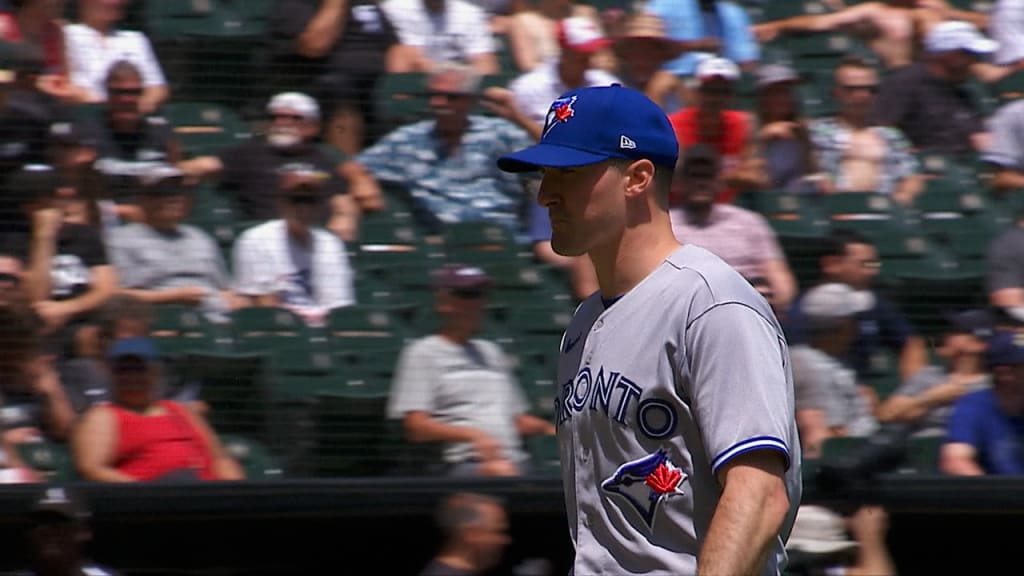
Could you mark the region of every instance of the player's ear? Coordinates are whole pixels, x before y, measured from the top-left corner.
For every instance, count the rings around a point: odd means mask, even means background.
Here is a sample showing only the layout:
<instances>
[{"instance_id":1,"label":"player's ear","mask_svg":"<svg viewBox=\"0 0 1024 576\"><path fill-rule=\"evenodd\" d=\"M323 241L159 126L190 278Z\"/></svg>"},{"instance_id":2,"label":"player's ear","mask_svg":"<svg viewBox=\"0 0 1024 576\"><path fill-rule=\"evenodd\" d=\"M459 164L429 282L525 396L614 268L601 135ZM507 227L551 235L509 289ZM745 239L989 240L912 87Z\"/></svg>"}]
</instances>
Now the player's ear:
<instances>
[{"instance_id":1,"label":"player's ear","mask_svg":"<svg viewBox=\"0 0 1024 576\"><path fill-rule=\"evenodd\" d=\"M626 166L623 172L625 183L625 194L627 199L635 198L646 195L648 191L654 189L655 166L650 160L642 159L633 162Z\"/></svg>"}]
</instances>

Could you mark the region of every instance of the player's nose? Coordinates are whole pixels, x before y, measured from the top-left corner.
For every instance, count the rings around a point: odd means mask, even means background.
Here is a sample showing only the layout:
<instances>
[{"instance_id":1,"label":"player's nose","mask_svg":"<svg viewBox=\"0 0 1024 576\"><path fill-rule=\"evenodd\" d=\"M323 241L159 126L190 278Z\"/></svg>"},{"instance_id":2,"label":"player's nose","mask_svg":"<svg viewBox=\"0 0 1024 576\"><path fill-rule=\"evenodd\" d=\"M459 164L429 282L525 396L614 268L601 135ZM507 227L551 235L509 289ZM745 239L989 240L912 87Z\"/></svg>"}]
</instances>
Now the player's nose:
<instances>
[{"instance_id":1,"label":"player's nose","mask_svg":"<svg viewBox=\"0 0 1024 576\"><path fill-rule=\"evenodd\" d=\"M542 181L539 188L537 196L537 203L544 207L549 207L557 202L557 196L554 192L555 186L545 177Z\"/></svg>"}]
</instances>

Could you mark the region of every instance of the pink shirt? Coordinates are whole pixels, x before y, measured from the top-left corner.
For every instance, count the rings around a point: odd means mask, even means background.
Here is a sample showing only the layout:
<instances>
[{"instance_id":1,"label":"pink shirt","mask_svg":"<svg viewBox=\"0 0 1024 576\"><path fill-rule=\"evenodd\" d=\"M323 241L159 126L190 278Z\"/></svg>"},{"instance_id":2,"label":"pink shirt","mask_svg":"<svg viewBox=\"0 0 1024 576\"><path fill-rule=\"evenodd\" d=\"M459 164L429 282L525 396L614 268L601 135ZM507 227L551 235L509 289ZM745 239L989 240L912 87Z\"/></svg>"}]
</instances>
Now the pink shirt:
<instances>
[{"instance_id":1,"label":"pink shirt","mask_svg":"<svg viewBox=\"0 0 1024 576\"><path fill-rule=\"evenodd\" d=\"M670 218L674 234L681 243L700 246L720 257L749 280L763 277L762 265L767 261L784 259L783 253L778 243L776 235L766 220L759 214L734 205L717 203L713 207L707 222L702 225L694 224L682 208L674 208L670 210Z\"/></svg>"}]
</instances>

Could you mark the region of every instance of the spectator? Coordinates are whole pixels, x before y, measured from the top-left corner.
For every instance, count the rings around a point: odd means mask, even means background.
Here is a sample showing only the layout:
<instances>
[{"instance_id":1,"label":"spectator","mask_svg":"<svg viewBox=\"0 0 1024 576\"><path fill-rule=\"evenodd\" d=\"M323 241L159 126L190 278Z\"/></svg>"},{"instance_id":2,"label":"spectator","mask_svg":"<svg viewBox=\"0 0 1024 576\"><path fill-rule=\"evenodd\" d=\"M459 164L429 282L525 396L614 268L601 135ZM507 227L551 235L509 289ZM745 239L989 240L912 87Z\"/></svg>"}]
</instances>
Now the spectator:
<instances>
[{"instance_id":1,"label":"spectator","mask_svg":"<svg viewBox=\"0 0 1024 576\"><path fill-rule=\"evenodd\" d=\"M110 255L120 277L122 291L150 304L173 304L198 307L212 322L227 323L234 298L230 290L231 281L218 244L214 238L200 229L184 223L190 212L192 191L183 183L181 173L171 168L155 171L141 180L139 188L141 205L144 218L142 222L127 224L115 230L109 238Z\"/></svg>"},{"instance_id":2,"label":"spectator","mask_svg":"<svg viewBox=\"0 0 1024 576\"><path fill-rule=\"evenodd\" d=\"M873 414L876 399L873 390L859 383L856 374L847 364L857 332L856 315L871 309L873 296L870 292L854 289L842 283L827 283L814 287L800 300L800 306L807 323L807 340L790 348L797 406L797 420L805 456L809 458L820 457L822 445L828 438L839 436L868 437L880 426Z\"/></svg>"},{"instance_id":3,"label":"spectator","mask_svg":"<svg viewBox=\"0 0 1024 576\"><path fill-rule=\"evenodd\" d=\"M770 225L758 214L740 207L715 202L720 184L719 175L720 166L717 153L707 144L697 144L688 148L681 159L674 179L675 195L682 200L679 206L670 210L670 218L674 234L681 243L698 245L717 255L732 266L762 293L780 315L787 309L796 293L796 282Z\"/></svg>"},{"instance_id":4,"label":"spectator","mask_svg":"<svg viewBox=\"0 0 1024 576\"><path fill-rule=\"evenodd\" d=\"M235 286L239 306L281 306L297 312L313 323L320 323L330 309L354 304L353 273L349 263L344 242L317 225L326 200L325 173L291 169L279 175L277 200L279 218L251 227L240 234L233 247Z\"/></svg>"},{"instance_id":5,"label":"spectator","mask_svg":"<svg viewBox=\"0 0 1024 576\"><path fill-rule=\"evenodd\" d=\"M380 77L385 73L417 71L416 49L399 44L397 33L386 15L375 0L348 2L337 0L276 0L268 20L272 42L272 80L279 92L307 89L318 100L326 118L325 141L348 155L355 155L370 141L378 136L374 122L374 89Z\"/></svg>"},{"instance_id":6,"label":"spectator","mask_svg":"<svg viewBox=\"0 0 1024 576\"><path fill-rule=\"evenodd\" d=\"M24 300L26 296L24 289L23 281L25 273L23 259L17 255L10 253L5 247L0 253L0 305L6 305L12 302Z\"/></svg>"},{"instance_id":7,"label":"spectator","mask_svg":"<svg viewBox=\"0 0 1024 576\"><path fill-rule=\"evenodd\" d=\"M529 136L509 121L470 113L478 97L480 78L471 68L458 65L447 65L437 69L429 76L426 86L433 118L397 128L357 157L357 167L377 180L400 185L407 189L424 227L435 230L447 222L486 221L502 224L517 234L525 234L525 219L522 215L528 198L523 180L498 170L496 163L498 157L529 143Z\"/></svg>"},{"instance_id":8,"label":"spectator","mask_svg":"<svg viewBox=\"0 0 1024 576\"><path fill-rule=\"evenodd\" d=\"M662 20L650 12L642 11L632 14L625 23L621 34L615 37L613 48L616 56L618 76L623 79L623 84L641 91L653 101L666 110L674 103L682 99L684 86L682 80L665 68L665 64L686 49L680 42L668 38Z\"/></svg>"},{"instance_id":9,"label":"spectator","mask_svg":"<svg viewBox=\"0 0 1024 576\"><path fill-rule=\"evenodd\" d=\"M72 437L72 452L76 468L85 480L105 482L124 482L166 480L238 480L244 477L242 469L225 451L216 434L199 414L183 404L167 400L158 400L157 391L161 368L156 347L148 338L128 338L114 343L107 354L107 363L111 376L111 390L112 402L91 407L83 416Z\"/></svg>"},{"instance_id":10,"label":"spectator","mask_svg":"<svg viewBox=\"0 0 1024 576\"><path fill-rule=\"evenodd\" d=\"M78 22L64 25L64 32L66 51L71 82L76 90L83 92L87 102L103 102L109 97L106 81L113 63L127 59L141 72L142 88L138 105L143 114L152 114L169 98L169 91L165 77L148 39L143 33L119 29L118 25L124 15L124 0L78 0Z\"/></svg>"},{"instance_id":11,"label":"spectator","mask_svg":"<svg viewBox=\"0 0 1024 576\"><path fill-rule=\"evenodd\" d=\"M987 363L992 375L992 387L966 394L956 402L948 422L948 433L940 454L940 469L947 474L962 476L1001 475L1024 475L1024 451L1021 446L1020 422L1024 412L1024 342L1019 332L999 331L991 338L987 354Z\"/></svg>"},{"instance_id":12,"label":"spectator","mask_svg":"<svg viewBox=\"0 0 1024 576\"><path fill-rule=\"evenodd\" d=\"M528 8L512 14L508 32L509 47L518 72L527 73L544 64L558 60L561 53L561 46L558 39L558 29L561 21L571 17L579 17L587 19L603 33L601 23L602 18L594 6L569 0L541 0ZM609 54L603 52L595 55L595 64L600 68L605 69L609 68Z\"/></svg>"},{"instance_id":13,"label":"spectator","mask_svg":"<svg viewBox=\"0 0 1024 576\"><path fill-rule=\"evenodd\" d=\"M722 163L722 178L726 185L721 188L718 202L731 203L740 191L735 186L743 184L743 178L736 179L737 170L742 170L754 152L750 115L742 111L730 109L736 83L740 77L740 70L733 62L720 58L706 58L697 66L695 76L699 84L694 105L673 113L669 117L682 150L698 143L710 144L718 153Z\"/></svg>"},{"instance_id":14,"label":"spectator","mask_svg":"<svg viewBox=\"0 0 1024 576\"><path fill-rule=\"evenodd\" d=\"M793 193L812 193L818 191L812 182L812 176L816 169L813 146L811 145L808 124L800 111L798 88L800 81L799 75L791 68L783 64L768 64L758 67L756 85L756 104L757 124L753 141L755 152L748 155L733 177L739 188L748 191L762 189L783 190Z\"/></svg>"},{"instance_id":15,"label":"spectator","mask_svg":"<svg viewBox=\"0 0 1024 576\"><path fill-rule=\"evenodd\" d=\"M982 160L992 165L996 170L988 184L1001 196L1005 196L1017 189L1024 188L1024 101L1016 100L1002 105L987 121L988 129L992 135L991 146L982 156Z\"/></svg>"},{"instance_id":16,"label":"spectator","mask_svg":"<svg viewBox=\"0 0 1024 576\"><path fill-rule=\"evenodd\" d=\"M180 161L182 154L181 145L175 136L169 122L162 116L146 112L142 106L143 80L136 65L126 60L113 62L103 83L108 97L102 108L102 113L93 120L86 120L81 129L96 145L98 156L94 166L114 186L113 195L117 196L131 193L134 188L135 179L156 167Z\"/></svg>"},{"instance_id":17,"label":"spectator","mask_svg":"<svg viewBox=\"0 0 1024 576\"><path fill-rule=\"evenodd\" d=\"M617 78L605 71L595 68L592 63L594 55L610 46L611 42L590 19L582 17L571 17L559 21L557 29L557 37L560 49L559 57L541 65L515 79L509 86L515 109L522 112L522 120L517 123L528 131L533 140L539 140L546 125L552 102L570 90L583 87L607 85L617 82Z\"/></svg>"},{"instance_id":18,"label":"spectator","mask_svg":"<svg viewBox=\"0 0 1024 576\"><path fill-rule=\"evenodd\" d=\"M415 48L419 54L414 57L420 61L413 69L430 72L443 63L456 63L468 65L481 75L495 74L500 71L496 53L495 39L492 34L488 14L481 8L464 0L385 0L380 6L394 26L401 44Z\"/></svg>"},{"instance_id":19,"label":"spectator","mask_svg":"<svg viewBox=\"0 0 1024 576\"><path fill-rule=\"evenodd\" d=\"M855 38L866 43L887 70L896 70L915 63L920 47L920 41L931 28L945 20L968 20L984 28L982 15L952 8L943 0L889 0L885 2L874 1L852 4L835 11L818 14L808 14L758 24L753 27L754 33L760 42L771 42L779 36L788 34L837 32L849 34Z\"/></svg>"},{"instance_id":20,"label":"spectator","mask_svg":"<svg viewBox=\"0 0 1024 576\"><path fill-rule=\"evenodd\" d=\"M434 442L443 444L443 459L451 476L510 476L528 473L528 458L521 445L521 436L556 433L553 423L526 413L527 406L505 356L495 343L477 337L485 311L484 300L492 281L481 269L449 263L434 272L435 308L440 320L438 332L408 344L400 355L388 407L388 418L402 420L407 440L415 443Z\"/></svg>"},{"instance_id":21,"label":"spectator","mask_svg":"<svg viewBox=\"0 0 1024 576\"><path fill-rule=\"evenodd\" d=\"M16 573L22 576L60 576L77 575L100 576L116 576L115 571L92 562L87 553L87 547L92 538L90 527L91 512L81 493L66 487L52 485L44 487L32 507L26 541L32 562L31 571Z\"/></svg>"},{"instance_id":22,"label":"spectator","mask_svg":"<svg viewBox=\"0 0 1024 576\"><path fill-rule=\"evenodd\" d=\"M795 576L816 576L834 574L846 576L891 576L897 573L886 542L888 531L888 515L883 508L875 506L863 506L846 519L830 508L815 504L802 504L799 509L787 545L789 560L786 573Z\"/></svg>"},{"instance_id":23,"label":"spectator","mask_svg":"<svg viewBox=\"0 0 1024 576\"><path fill-rule=\"evenodd\" d=\"M915 434L921 436L945 435L948 419L954 403L963 396L977 390L989 387L990 378L985 365L985 352L993 331L993 320L985 310L969 310L949 317L942 344L937 351L938 355L944 362L943 366L930 365L923 368L899 387L878 407L877 416L882 423L905 423L913 426Z\"/></svg>"},{"instance_id":24,"label":"spectator","mask_svg":"<svg viewBox=\"0 0 1024 576\"><path fill-rule=\"evenodd\" d=\"M922 151L949 154L967 154L986 151L989 146L990 135L986 131L982 115L964 85L970 80L971 68L981 57L992 53L996 47L995 42L982 36L971 24L960 21L948 21L935 26L925 37L924 46L926 53L922 61L891 72L882 82L875 105L873 121L878 124L897 127L906 135L914 147Z\"/></svg>"},{"instance_id":25,"label":"spectator","mask_svg":"<svg viewBox=\"0 0 1024 576\"><path fill-rule=\"evenodd\" d=\"M138 207L122 198L115 198L116 194L110 191L116 189L96 167L96 162L99 156L99 144L93 133L83 127L81 123L62 121L50 125L49 144L49 163L57 172L61 186L59 193L62 197L78 199L78 203L67 208L66 217L69 222L97 227L105 235L127 220L138 221L141 217Z\"/></svg>"},{"instance_id":26,"label":"spectator","mask_svg":"<svg viewBox=\"0 0 1024 576\"><path fill-rule=\"evenodd\" d=\"M116 271L108 262L106 249L100 232L94 227L65 221L66 206L78 202L75 198L61 198L57 193L59 185L55 171L50 166L30 165L10 177L8 184L10 190L16 190L21 195L24 213L28 216L30 230L28 267L26 286L34 308L44 322L44 331L65 347L63 354L74 355L78 330L87 324L92 313L117 290L118 282Z\"/></svg>"},{"instance_id":27,"label":"spectator","mask_svg":"<svg viewBox=\"0 0 1024 576\"><path fill-rule=\"evenodd\" d=\"M419 576L474 576L482 574L500 562L503 551L510 542L507 513L503 502L496 498L481 494L466 492L457 492L444 498L437 511L436 522L443 540L442 546L428 564L419 572Z\"/></svg>"},{"instance_id":28,"label":"spectator","mask_svg":"<svg viewBox=\"0 0 1024 576\"><path fill-rule=\"evenodd\" d=\"M329 196L329 209L319 223L344 240L351 241L357 237L359 211L379 208L380 191L374 182L359 171L354 176L347 163L339 163L319 146L316 140L321 129L319 105L304 93L288 92L275 95L267 104L267 112L272 119L265 137L251 140L224 150L217 156L204 156L179 163L178 167L194 179L219 175L219 191L235 200L240 219L253 222L269 220L278 217L277 194L278 174L285 168L292 170L300 168L325 174L324 192Z\"/></svg>"},{"instance_id":29,"label":"spectator","mask_svg":"<svg viewBox=\"0 0 1024 576\"><path fill-rule=\"evenodd\" d=\"M1024 4L1019 0L995 0L990 12L987 30L998 46L993 58L994 64L1020 70L1024 62Z\"/></svg>"},{"instance_id":30,"label":"spectator","mask_svg":"<svg viewBox=\"0 0 1024 576\"><path fill-rule=\"evenodd\" d=\"M54 365L54 357L44 352L40 329L40 318L22 301L0 305L0 340L4 345L4 352L0 357L0 396L2 403L0 414L0 443L8 449L8 462L16 466L21 464L14 448L21 444L43 441L63 442L68 437L76 418Z\"/></svg>"},{"instance_id":31,"label":"spectator","mask_svg":"<svg viewBox=\"0 0 1024 576\"><path fill-rule=\"evenodd\" d=\"M34 46L43 53L44 61L44 70L39 79L39 89L56 98L66 101L80 100L82 95L76 93L69 81L61 19L63 2L50 0L16 0L12 3L10 12L0 12L0 41L11 43L25 42Z\"/></svg>"},{"instance_id":32,"label":"spectator","mask_svg":"<svg viewBox=\"0 0 1024 576\"><path fill-rule=\"evenodd\" d=\"M874 306L857 315L858 328L849 361L850 366L855 370L860 380L867 381L877 376L873 363L879 354L888 352L898 357L900 381L908 381L927 361L927 350L923 339L893 303L871 287L881 265L871 240L854 231L840 229L833 232L824 245L819 264L822 283L843 283L859 291L871 292ZM806 342L806 327L800 304L802 297L798 297L785 316L784 327L791 345Z\"/></svg>"},{"instance_id":33,"label":"spectator","mask_svg":"<svg viewBox=\"0 0 1024 576\"><path fill-rule=\"evenodd\" d=\"M910 206L923 187L923 179L918 173L918 162L902 132L896 127L873 124L871 114L879 87L878 75L867 63L855 57L848 57L834 71L833 97L838 104L839 112L836 117L815 119L811 124L811 136L817 156L825 190L829 192L873 192L889 195L901 205Z\"/></svg>"},{"instance_id":34,"label":"spectator","mask_svg":"<svg viewBox=\"0 0 1024 576\"><path fill-rule=\"evenodd\" d=\"M717 54L737 64L743 71L754 71L761 57L760 48L750 28L751 23L745 8L738 2L727 0L655 0L647 5L647 9L665 21L669 37L675 40L696 42L688 47L691 53L681 55L668 65L668 69L676 75L689 78L695 75L701 59Z\"/></svg>"},{"instance_id":35,"label":"spectator","mask_svg":"<svg viewBox=\"0 0 1024 576\"><path fill-rule=\"evenodd\" d=\"M987 258L987 289L989 303L1003 314L1019 323L1024 323L1024 214L1017 214L1014 225L1002 231L990 245Z\"/></svg>"}]
</instances>

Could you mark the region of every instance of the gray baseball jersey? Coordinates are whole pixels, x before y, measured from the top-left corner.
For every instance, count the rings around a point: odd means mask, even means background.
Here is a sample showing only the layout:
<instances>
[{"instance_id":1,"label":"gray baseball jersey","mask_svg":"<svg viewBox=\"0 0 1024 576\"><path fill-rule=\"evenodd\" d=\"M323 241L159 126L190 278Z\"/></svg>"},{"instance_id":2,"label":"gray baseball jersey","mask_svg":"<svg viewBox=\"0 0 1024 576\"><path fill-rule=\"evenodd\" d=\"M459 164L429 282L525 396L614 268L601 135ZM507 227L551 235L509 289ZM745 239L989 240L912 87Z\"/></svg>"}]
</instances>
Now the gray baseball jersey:
<instances>
[{"instance_id":1,"label":"gray baseball jersey","mask_svg":"<svg viewBox=\"0 0 1024 576\"><path fill-rule=\"evenodd\" d=\"M581 303L562 339L558 370L560 389L555 406L570 533L576 549L574 576L605 574L651 574L676 576L696 573L697 558L722 491L715 474L732 458L751 450L770 449L783 453L788 463L785 479L790 498L790 511L764 573L778 574L786 561L784 546L801 496L800 451L794 412L794 391L785 336L766 301L735 270L703 248L687 245L674 252L649 276L609 307L597 294Z\"/></svg>"}]
</instances>

